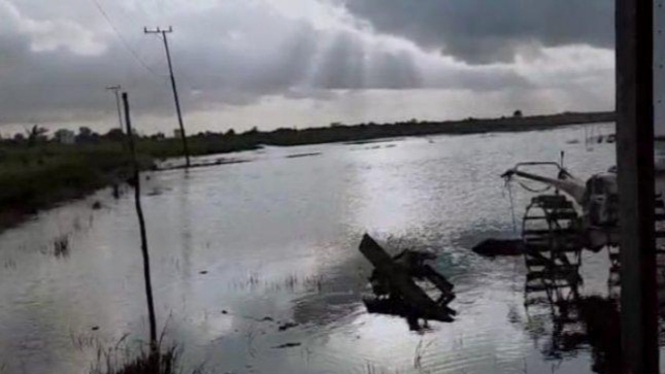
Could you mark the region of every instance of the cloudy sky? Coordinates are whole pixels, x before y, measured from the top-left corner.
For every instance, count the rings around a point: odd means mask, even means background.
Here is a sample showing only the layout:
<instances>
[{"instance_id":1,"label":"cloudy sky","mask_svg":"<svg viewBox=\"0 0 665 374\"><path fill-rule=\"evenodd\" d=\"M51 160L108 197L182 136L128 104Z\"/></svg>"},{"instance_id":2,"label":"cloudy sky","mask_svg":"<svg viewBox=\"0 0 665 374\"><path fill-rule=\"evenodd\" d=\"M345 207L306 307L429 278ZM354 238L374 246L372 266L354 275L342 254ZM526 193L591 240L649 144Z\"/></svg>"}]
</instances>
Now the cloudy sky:
<instances>
[{"instance_id":1,"label":"cloudy sky","mask_svg":"<svg viewBox=\"0 0 665 374\"><path fill-rule=\"evenodd\" d=\"M53 128L89 125L103 132L118 123L114 99L104 86L120 84L129 94L137 127L148 133L159 131L170 133L177 125L162 41L157 35L144 35L143 26L174 26L169 38L186 124L191 132L206 130L323 126L335 121L350 123L369 121L381 122L410 119L447 119L505 115L519 108L528 114L576 110L610 110L614 103L613 0L601 0L335 0L0 0L0 132L10 132L35 122Z\"/></svg>"}]
</instances>

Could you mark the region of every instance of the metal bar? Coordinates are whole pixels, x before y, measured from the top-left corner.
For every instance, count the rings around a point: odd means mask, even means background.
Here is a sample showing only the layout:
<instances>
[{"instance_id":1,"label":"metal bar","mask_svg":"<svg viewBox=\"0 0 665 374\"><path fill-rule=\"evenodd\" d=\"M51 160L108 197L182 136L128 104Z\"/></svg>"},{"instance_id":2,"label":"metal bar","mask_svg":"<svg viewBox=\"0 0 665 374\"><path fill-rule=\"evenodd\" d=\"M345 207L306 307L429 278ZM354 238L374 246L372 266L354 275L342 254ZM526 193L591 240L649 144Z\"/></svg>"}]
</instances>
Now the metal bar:
<instances>
[{"instance_id":1,"label":"metal bar","mask_svg":"<svg viewBox=\"0 0 665 374\"><path fill-rule=\"evenodd\" d=\"M150 341L151 353L154 353L157 348L157 338L156 319L154 307L153 294L151 280L150 261L149 256L146 230L145 225L145 221L141 204L140 176L131 126L130 113L130 109L127 92L123 92L122 96L125 113L125 120L127 127L128 141L133 163L133 177L135 185L135 205L138 217L141 240L141 249L143 258L144 276L150 331Z\"/></svg>"},{"instance_id":2,"label":"metal bar","mask_svg":"<svg viewBox=\"0 0 665 374\"><path fill-rule=\"evenodd\" d=\"M623 372L634 374L657 374L659 364L655 242L654 235L654 139L653 82L653 0L616 0L616 80L617 140L618 183L620 196L621 238L621 308Z\"/></svg>"}]
</instances>

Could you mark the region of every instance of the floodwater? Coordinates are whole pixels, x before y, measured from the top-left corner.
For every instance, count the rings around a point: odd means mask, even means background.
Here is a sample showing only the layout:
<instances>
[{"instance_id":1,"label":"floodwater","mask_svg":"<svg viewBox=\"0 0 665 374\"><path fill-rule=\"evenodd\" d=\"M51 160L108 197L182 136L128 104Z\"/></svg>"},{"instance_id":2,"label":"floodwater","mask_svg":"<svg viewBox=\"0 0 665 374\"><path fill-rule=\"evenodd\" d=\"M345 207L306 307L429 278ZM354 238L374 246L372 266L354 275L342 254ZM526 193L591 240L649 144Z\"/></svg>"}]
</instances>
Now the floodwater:
<instances>
[{"instance_id":1,"label":"floodwater","mask_svg":"<svg viewBox=\"0 0 665 374\"><path fill-rule=\"evenodd\" d=\"M146 217L158 323L167 340L180 343L187 366L202 364L215 373L588 373L602 370L608 348L593 339L583 337L562 342L562 325L550 304L525 305L526 268L522 257L487 259L470 252L471 246L488 237L513 237L531 195L514 185L511 195L498 175L521 160L558 161L563 149L566 166L583 179L616 163L613 143L585 147L582 126L550 131L397 139L365 144L335 144L282 148L273 147L230 155L250 162L145 174L143 204ZM85 373L96 354L96 345L128 344L148 337L138 229L131 192L115 200L108 190L53 210L0 235L0 373ZM456 286L457 299L449 305L459 312L454 323L429 322L428 327L414 332L403 318L367 314L361 300L368 291L366 280L372 270L356 248L366 231L393 252L403 248L429 249L440 255L434 266ZM581 296L607 306L608 253L583 253ZM595 127L610 134L613 125ZM102 209L91 209L94 201L101 201ZM510 195L512 199L517 226L512 219Z\"/></svg>"}]
</instances>

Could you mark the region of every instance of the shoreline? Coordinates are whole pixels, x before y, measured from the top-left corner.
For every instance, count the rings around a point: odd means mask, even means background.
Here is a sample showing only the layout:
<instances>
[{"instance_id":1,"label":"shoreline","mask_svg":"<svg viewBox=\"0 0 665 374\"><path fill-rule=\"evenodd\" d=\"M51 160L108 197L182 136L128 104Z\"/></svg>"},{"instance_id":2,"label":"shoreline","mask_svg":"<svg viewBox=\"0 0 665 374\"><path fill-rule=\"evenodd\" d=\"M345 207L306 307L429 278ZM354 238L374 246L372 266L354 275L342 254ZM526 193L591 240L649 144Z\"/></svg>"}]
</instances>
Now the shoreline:
<instances>
[{"instance_id":1,"label":"shoreline","mask_svg":"<svg viewBox=\"0 0 665 374\"><path fill-rule=\"evenodd\" d=\"M5 141L0 144L0 155L4 161L0 168L0 232L21 224L40 212L70 201L85 197L103 188L125 183L127 178L127 160L121 142L108 140L102 137L98 144L63 145L50 141L30 146ZM564 113L552 115L482 119L469 118L462 120L437 122L413 120L388 124L377 124L373 123L352 125L332 124L328 127L309 128L300 130L283 128L265 132L252 130L239 134L201 133L188 137L192 157L239 152L258 149L264 146L293 146L330 143L344 143L363 144L386 138L392 138L435 135L463 135L489 133L545 130L568 126L613 122L615 118L614 112L597 112L593 113ZM169 138L163 139L144 137L139 140L138 146L143 171L150 170L159 171L154 161L180 157L180 139ZM196 167L223 165L236 162L220 158L214 162Z\"/></svg>"},{"instance_id":2,"label":"shoreline","mask_svg":"<svg viewBox=\"0 0 665 374\"><path fill-rule=\"evenodd\" d=\"M423 121L413 120L401 122L379 124L371 122L352 125L346 125L339 123L334 123L327 127L319 127L300 129L281 128L268 132L252 131L230 136L243 139L243 144L282 146L316 144L340 142L358 142L382 138L431 135L460 135L499 132L513 132L541 130L573 125L589 125L597 123L615 122L615 112L597 112L579 113L567 112L558 114L548 115L491 118L480 119L471 117L461 120L439 121Z\"/></svg>"}]
</instances>

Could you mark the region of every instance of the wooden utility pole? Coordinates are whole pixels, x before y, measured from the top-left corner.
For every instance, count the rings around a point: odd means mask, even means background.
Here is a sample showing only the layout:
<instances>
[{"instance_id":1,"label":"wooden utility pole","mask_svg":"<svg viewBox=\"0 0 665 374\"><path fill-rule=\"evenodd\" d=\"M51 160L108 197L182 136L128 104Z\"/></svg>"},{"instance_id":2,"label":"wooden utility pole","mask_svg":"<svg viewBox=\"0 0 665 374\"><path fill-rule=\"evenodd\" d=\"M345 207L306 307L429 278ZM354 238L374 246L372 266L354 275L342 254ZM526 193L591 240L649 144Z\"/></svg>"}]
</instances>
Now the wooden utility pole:
<instances>
[{"instance_id":1,"label":"wooden utility pole","mask_svg":"<svg viewBox=\"0 0 665 374\"><path fill-rule=\"evenodd\" d=\"M119 128L122 132L123 130L123 126L121 108L119 90L120 92L121 87L120 85L117 85L113 86L107 86L106 89L114 92L115 96L119 123Z\"/></svg>"},{"instance_id":2,"label":"wooden utility pole","mask_svg":"<svg viewBox=\"0 0 665 374\"><path fill-rule=\"evenodd\" d=\"M158 27L154 29L149 29L144 26L144 34L161 34L164 44L170 74L170 78L174 97L175 105L177 113L183 146L183 150L185 154L186 162L186 166L190 167L190 158L184 125L183 122L179 99L176 83L173 71L172 64L168 42L167 34L174 32L171 26L167 29L162 29Z\"/></svg>"},{"instance_id":3,"label":"wooden utility pole","mask_svg":"<svg viewBox=\"0 0 665 374\"><path fill-rule=\"evenodd\" d=\"M620 241L621 277L621 319L623 372L633 374L654 374L659 372L658 324L655 239L654 228L655 223L654 134L653 77L653 0L616 0L616 66L617 152L621 237Z\"/></svg>"},{"instance_id":4,"label":"wooden utility pole","mask_svg":"<svg viewBox=\"0 0 665 374\"><path fill-rule=\"evenodd\" d=\"M147 300L150 332L150 338L151 352L155 353L157 346L156 318L154 308L153 295L151 281L150 263L149 256L145 222L140 199L140 195L141 191L140 186L139 166L137 161L135 148L131 125L130 114L130 110L127 93L123 91L122 96L125 112L125 122L127 126L128 141L132 159L133 167L133 180L135 184L134 188L135 194L135 203L139 224L141 239L141 247L143 259L144 271L144 280Z\"/></svg>"}]
</instances>

